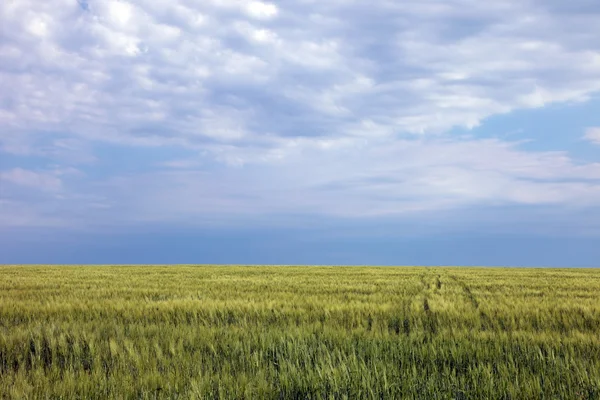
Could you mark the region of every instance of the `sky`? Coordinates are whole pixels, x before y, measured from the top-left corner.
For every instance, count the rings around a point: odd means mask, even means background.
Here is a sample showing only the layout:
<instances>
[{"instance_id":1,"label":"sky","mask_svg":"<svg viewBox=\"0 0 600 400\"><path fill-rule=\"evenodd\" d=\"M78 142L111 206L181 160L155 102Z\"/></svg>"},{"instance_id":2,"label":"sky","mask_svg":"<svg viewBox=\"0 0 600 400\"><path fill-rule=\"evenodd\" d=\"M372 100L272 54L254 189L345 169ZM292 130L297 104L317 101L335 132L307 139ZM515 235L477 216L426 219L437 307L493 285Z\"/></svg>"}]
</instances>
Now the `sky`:
<instances>
[{"instance_id":1,"label":"sky","mask_svg":"<svg viewBox=\"0 0 600 400\"><path fill-rule=\"evenodd\" d=\"M272 2L226 0L5 0L0 2L0 263L164 263L462 265L600 267L600 3L596 0L435 0L403 1L304 0Z\"/></svg>"}]
</instances>

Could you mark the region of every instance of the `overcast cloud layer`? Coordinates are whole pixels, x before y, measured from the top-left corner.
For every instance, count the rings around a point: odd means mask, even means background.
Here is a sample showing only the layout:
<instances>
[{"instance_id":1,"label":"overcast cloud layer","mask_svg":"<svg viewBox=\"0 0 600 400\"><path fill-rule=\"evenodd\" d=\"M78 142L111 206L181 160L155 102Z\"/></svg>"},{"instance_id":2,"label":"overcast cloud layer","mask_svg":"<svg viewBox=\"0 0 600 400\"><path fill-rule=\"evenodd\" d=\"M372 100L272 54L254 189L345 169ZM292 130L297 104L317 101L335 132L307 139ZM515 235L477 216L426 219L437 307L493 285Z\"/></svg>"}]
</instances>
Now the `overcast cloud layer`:
<instances>
[{"instance_id":1,"label":"overcast cloud layer","mask_svg":"<svg viewBox=\"0 0 600 400\"><path fill-rule=\"evenodd\" d=\"M596 0L497 1L453 0L403 2L391 1L302 1L274 3L230 0L178 1L56 0L3 0L0 5L0 221L3 227L61 226L70 227L148 223L190 223L215 218L217 223L251 217L306 215L341 218L402 217L479 207L534 206L583 211L600 205L600 163L579 160L567 148L551 151L522 146L529 138L500 131L491 137L477 136L477 128L490 117L550 106L571 106L591 101L600 90L600 5ZM564 132L595 148L600 144L600 126L578 127L574 120L573 131Z\"/></svg>"}]
</instances>

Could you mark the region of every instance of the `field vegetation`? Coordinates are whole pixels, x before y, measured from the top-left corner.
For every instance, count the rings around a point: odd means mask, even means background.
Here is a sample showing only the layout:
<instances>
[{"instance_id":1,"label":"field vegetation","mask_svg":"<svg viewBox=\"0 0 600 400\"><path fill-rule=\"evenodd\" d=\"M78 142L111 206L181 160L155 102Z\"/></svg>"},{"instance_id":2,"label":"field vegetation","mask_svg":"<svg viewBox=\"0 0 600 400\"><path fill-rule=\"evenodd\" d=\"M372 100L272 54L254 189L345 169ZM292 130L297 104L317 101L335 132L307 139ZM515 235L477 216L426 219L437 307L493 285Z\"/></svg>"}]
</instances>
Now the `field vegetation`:
<instances>
[{"instance_id":1,"label":"field vegetation","mask_svg":"<svg viewBox=\"0 0 600 400\"><path fill-rule=\"evenodd\" d=\"M154 399L158 398L347 399L600 399L600 270L559 269L333 267L113 266L0 266L0 398Z\"/></svg>"}]
</instances>

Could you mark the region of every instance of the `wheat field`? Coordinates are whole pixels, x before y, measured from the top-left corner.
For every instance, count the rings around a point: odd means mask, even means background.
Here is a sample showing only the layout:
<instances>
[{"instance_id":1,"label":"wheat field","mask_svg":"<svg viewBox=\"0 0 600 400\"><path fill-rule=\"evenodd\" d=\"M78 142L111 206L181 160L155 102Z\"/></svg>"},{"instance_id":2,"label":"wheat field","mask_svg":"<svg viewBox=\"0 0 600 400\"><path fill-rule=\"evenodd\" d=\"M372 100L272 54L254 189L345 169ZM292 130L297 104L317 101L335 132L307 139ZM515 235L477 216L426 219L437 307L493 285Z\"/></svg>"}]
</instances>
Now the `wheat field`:
<instances>
[{"instance_id":1,"label":"wheat field","mask_svg":"<svg viewBox=\"0 0 600 400\"><path fill-rule=\"evenodd\" d=\"M569 269L362 267L178 266L1 266L0 271L0 397L8 399L219 399L600 399L600 270Z\"/></svg>"}]
</instances>

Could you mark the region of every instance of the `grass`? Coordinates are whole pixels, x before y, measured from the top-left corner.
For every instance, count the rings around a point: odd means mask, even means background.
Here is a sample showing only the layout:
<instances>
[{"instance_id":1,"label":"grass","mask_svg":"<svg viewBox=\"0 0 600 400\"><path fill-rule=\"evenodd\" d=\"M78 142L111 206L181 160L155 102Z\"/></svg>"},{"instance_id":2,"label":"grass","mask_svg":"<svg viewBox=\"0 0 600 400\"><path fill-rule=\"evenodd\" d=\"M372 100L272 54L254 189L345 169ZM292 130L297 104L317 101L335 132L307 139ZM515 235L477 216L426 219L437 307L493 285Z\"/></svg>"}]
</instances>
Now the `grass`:
<instances>
[{"instance_id":1,"label":"grass","mask_svg":"<svg viewBox=\"0 0 600 400\"><path fill-rule=\"evenodd\" d=\"M254 398L259 399L304 398L515 399L600 399L600 270L435 268L138 266L134 267L48 266L0 266L0 398L154 399L159 398Z\"/></svg>"}]
</instances>

